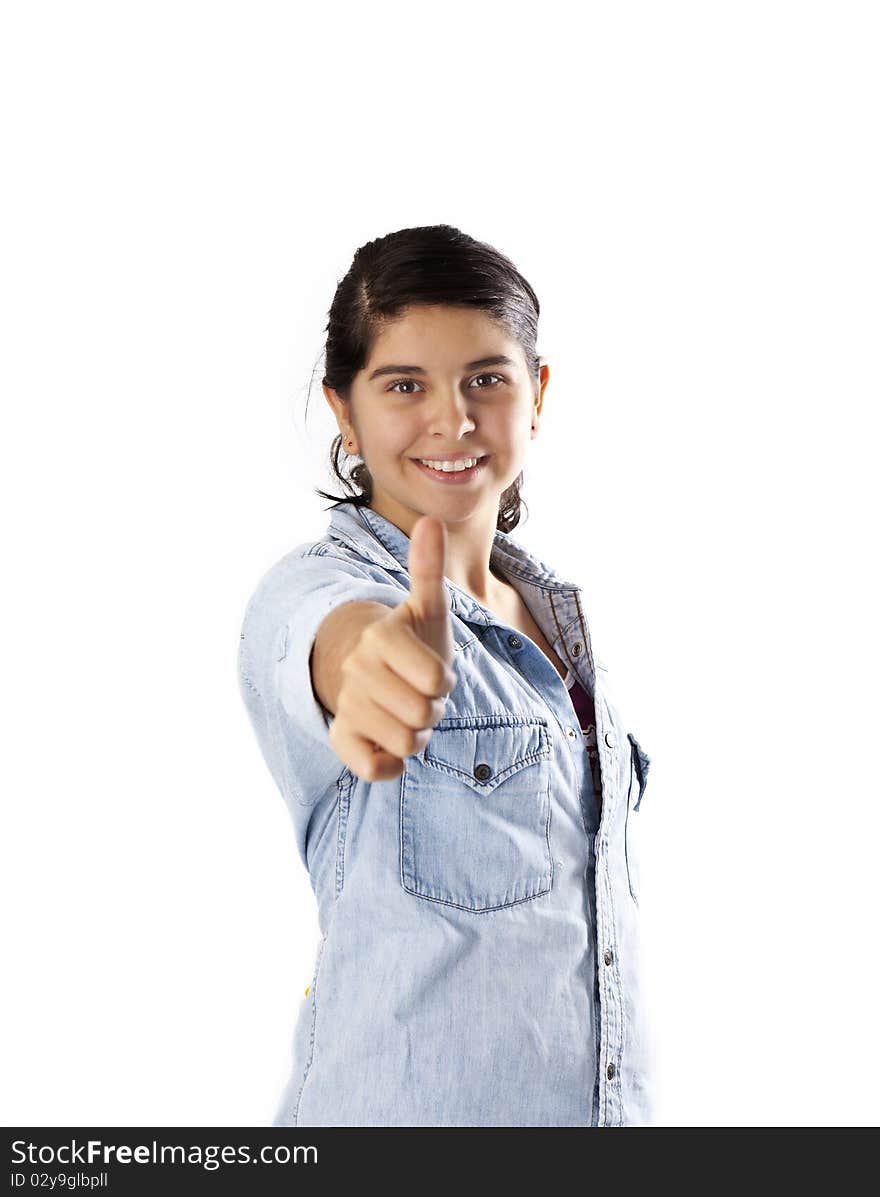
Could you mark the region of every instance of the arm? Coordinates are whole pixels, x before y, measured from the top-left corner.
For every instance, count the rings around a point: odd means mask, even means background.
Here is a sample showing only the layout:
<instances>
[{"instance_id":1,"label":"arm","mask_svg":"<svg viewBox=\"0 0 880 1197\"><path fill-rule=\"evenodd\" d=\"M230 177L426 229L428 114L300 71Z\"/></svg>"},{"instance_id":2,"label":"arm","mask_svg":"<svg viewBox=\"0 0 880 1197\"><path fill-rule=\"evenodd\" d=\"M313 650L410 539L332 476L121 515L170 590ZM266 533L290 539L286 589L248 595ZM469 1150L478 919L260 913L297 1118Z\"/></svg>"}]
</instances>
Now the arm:
<instances>
[{"instance_id":1,"label":"arm","mask_svg":"<svg viewBox=\"0 0 880 1197\"><path fill-rule=\"evenodd\" d=\"M343 603L328 614L320 624L312 648L309 660L312 688L315 696L330 716L335 715L338 695L341 683L341 666L347 655L352 651L365 627L377 619L388 615L389 605L379 602L354 600Z\"/></svg>"},{"instance_id":2,"label":"arm","mask_svg":"<svg viewBox=\"0 0 880 1197\"><path fill-rule=\"evenodd\" d=\"M366 604L386 611L407 597L407 588L380 568L347 557L334 550L317 551L308 544L280 559L261 579L246 606L238 645L240 689L263 756L294 817L301 856L304 852L311 807L324 795L333 793L343 765L329 739L331 719L312 685L311 662L319 628L341 606ZM319 679L323 700L335 707L334 698L341 685L341 675L332 694ZM346 656L339 652L340 665Z\"/></svg>"}]
</instances>

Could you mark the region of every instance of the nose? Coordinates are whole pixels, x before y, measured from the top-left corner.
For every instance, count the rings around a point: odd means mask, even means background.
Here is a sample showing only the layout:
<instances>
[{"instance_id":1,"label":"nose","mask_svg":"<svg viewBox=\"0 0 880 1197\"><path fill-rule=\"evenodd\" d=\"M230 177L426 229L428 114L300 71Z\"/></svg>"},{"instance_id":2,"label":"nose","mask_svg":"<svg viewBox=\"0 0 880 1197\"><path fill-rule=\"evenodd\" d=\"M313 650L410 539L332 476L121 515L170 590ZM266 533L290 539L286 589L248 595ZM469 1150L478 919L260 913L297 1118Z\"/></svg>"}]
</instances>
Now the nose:
<instances>
[{"instance_id":1,"label":"nose","mask_svg":"<svg viewBox=\"0 0 880 1197\"><path fill-rule=\"evenodd\" d=\"M470 411L470 397L462 395L455 387L436 392L429 411L427 431L429 435L436 435L451 444L459 440L464 434L473 430L476 425Z\"/></svg>"}]
</instances>

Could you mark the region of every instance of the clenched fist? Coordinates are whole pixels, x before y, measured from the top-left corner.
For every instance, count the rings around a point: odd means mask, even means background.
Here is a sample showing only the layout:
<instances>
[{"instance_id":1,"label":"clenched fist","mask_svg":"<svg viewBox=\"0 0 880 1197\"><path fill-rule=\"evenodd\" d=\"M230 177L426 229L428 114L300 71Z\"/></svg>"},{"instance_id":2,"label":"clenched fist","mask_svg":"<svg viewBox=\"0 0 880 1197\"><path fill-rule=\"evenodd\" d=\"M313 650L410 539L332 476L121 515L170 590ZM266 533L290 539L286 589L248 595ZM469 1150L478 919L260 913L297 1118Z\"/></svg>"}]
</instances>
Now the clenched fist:
<instances>
[{"instance_id":1,"label":"clenched fist","mask_svg":"<svg viewBox=\"0 0 880 1197\"><path fill-rule=\"evenodd\" d=\"M366 626L340 665L341 682L328 739L337 755L354 774L368 781L387 780L401 775L406 757L423 750L445 710L445 699L455 686L454 648L449 607L443 580L446 566L446 527L438 518L422 516L412 528L408 566L412 589L405 600Z\"/></svg>"}]
</instances>

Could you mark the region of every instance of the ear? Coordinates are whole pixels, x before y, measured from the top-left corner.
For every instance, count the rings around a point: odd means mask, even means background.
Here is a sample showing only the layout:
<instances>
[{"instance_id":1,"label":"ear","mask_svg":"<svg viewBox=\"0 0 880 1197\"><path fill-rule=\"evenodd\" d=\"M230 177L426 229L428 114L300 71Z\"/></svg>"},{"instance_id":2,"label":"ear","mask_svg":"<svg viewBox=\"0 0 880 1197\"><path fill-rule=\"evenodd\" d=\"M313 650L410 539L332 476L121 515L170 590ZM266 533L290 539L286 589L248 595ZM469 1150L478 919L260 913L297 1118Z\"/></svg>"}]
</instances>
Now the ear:
<instances>
[{"instance_id":1,"label":"ear","mask_svg":"<svg viewBox=\"0 0 880 1197\"><path fill-rule=\"evenodd\" d=\"M322 388L325 399L333 412L340 433L342 437L344 450L348 453L357 453L357 438L349 418L349 405L334 389L322 384Z\"/></svg>"},{"instance_id":2,"label":"ear","mask_svg":"<svg viewBox=\"0 0 880 1197\"><path fill-rule=\"evenodd\" d=\"M542 356L539 360L539 389L534 401L532 412L532 439L534 439L539 428L545 390L549 379L549 366Z\"/></svg>"}]
</instances>

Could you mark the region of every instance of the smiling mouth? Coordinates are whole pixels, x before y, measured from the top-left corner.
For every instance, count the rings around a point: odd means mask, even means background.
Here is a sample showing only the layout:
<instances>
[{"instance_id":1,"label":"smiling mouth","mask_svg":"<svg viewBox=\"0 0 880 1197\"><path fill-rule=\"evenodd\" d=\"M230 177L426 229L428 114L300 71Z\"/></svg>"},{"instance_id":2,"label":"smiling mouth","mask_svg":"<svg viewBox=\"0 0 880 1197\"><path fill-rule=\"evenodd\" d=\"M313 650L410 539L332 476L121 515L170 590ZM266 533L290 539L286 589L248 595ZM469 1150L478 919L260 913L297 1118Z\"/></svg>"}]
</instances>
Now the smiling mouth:
<instances>
[{"instance_id":1,"label":"smiling mouth","mask_svg":"<svg viewBox=\"0 0 880 1197\"><path fill-rule=\"evenodd\" d=\"M480 473L490 454L484 454L479 456L444 462L434 459L435 465L426 464L433 459L411 459L416 466L424 475L442 484L453 484L465 482ZM461 462L468 462L468 466L463 466Z\"/></svg>"},{"instance_id":2,"label":"smiling mouth","mask_svg":"<svg viewBox=\"0 0 880 1197\"><path fill-rule=\"evenodd\" d=\"M416 463L439 472L460 472L480 464L487 458L488 454L466 456L462 455L455 458L448 458L427 459L415 458L411 459Z\"/></svg>"}]
</instances>

